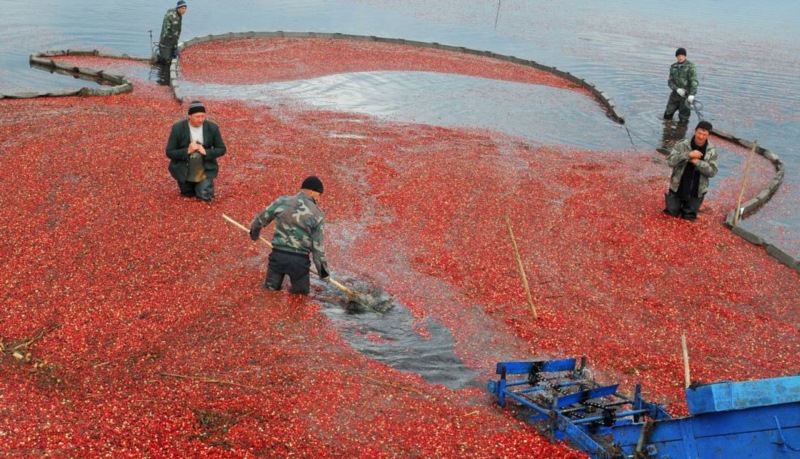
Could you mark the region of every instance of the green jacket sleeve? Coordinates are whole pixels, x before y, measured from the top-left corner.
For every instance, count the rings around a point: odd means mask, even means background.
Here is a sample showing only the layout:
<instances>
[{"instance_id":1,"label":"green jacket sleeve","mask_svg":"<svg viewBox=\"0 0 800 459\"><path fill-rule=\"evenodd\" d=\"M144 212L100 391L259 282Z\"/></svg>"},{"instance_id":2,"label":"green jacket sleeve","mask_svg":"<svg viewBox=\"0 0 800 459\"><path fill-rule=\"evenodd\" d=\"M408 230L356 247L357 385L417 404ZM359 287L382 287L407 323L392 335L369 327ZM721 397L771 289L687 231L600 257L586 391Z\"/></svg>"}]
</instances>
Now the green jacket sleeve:
<instances>
[{"instance_id":1,"label":"green jacket sleeve","mask_svg":"<svg viewBox=\"0 0 800 459\"><path fill-rule=\"evenodd\" d=\"M173 35L172 20L170 16L169 12L167 12L164 17L162 22L162 26L159 43L163 45L167 45L169 40Z\"/></svg>"},{"instance_id":2,"label":"green jacket sleeve","mask_svg":"<svg viewBox=\"0 0 800 459\"><path fill-rule=\"evenodd\" d=\"M690 95L696 95L699 83L696 68L693 63L688 70L688 78L689 82L688 93Z\"/></svg>"},{"instance_id":3,"label":"green jacket sleeve","mask_svg":"<svg viewBox=\"0 0 800 459\"><path fill-rule=\"evenodd\" d=\"M329 271L327 265L327 260L325 252L324 224L324 220L321 220L318 227L311 233L312 250L311 250L313 262L317 269L317 272L321 278L327 277Z\"/></svg>"},{"instance_id":4,"label":"green jacket sleeve","mask_svg":"<svg viewBox=\"0 0 800 459\"><path fill-rule=\"evenodd\" d=\"M676 143L669 155L667 161L669 167L674 168L685 162L689 161L689 155L691 152L691 148L689 144L685 141L680 142Z\"/></svg>"},{"instance_id":5,"label":"green jacket sleeve","mask_svg":"<svg viewBox=\"0 0 800 459\"><path fill-rule=\"evenodd\" d=\"M255 217L251 224L251 229L259 230L269 225L279 213L284 211L283 200L279 198L272 203L264 210L255 216Z\"/></svg>"},{"instance_id":6,"label":"green jacket sleeve","mask_svg":"<svg viewBox=\"0 0 800 459\"><path fill-rule=\"evenodd\" d=\"M709 178L713 178L717 174L718 170L717 161L718 156L714 147L709 145L705 153L704 158L698 161L695 165L696 169L702 174Z\"/></svg>"}]
</instances>

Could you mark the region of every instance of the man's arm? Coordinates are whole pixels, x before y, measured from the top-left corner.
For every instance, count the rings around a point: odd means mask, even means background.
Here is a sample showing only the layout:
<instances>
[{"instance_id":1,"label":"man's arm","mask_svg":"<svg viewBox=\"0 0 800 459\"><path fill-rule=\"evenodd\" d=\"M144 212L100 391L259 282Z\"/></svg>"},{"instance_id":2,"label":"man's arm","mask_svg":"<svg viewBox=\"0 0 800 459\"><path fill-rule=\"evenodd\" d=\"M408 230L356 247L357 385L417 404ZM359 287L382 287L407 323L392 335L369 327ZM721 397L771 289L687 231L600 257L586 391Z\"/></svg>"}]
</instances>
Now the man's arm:
<instances>
[{"instance_id":1,"label":"man's arm","mask_svg":"<svg viewBox=\"0 0 800 459\"><path fill-rule=\"evenodd\" d=\"M184 161L188 161L188 142L185 142L186 146L182 146L183 142L182 141L182 123L175 123L172 127L166 148L166 156L173 160Z\"/></svg>"},{"instance_id":2,"label":"man's arm","mask_svg":"<svg viewBox=\"0 0 800 459\"><path fill-rule=\"evenodd\" d=\"M674 66L671 66L670 69L668 80L668 84L669 88L673 91L677 90L678 88L674 80Z\"/></svg>"},{"instance_id":3,"label":"man's arm","mask_svg":"<svg viewBox=\"0 0 800 459\"><path fill-rule=\"evenodd\" d=\"M689 68L688 77L689 82L688 93L690 95L696 95L699 83L695 66L692 63Z\"/></svg>"},{"instance_id":4,"label":"man's arm","mask_svg":"<svg viewBox=\"0 0 800 459\"><path fill-rule=\"evenodd\" d=\"M255 216L250 226L250 235L252 240L258 240L261 230L274 220L276 216L284 210L283 200L279 198L272 203L264 210Z\"/></svg>"},{"instance_id":5,"label":"man's arm","mask_svg":"<svg viewBox=\"0 0 800 459\"><path fill-rule=\"evenodd\" d=\"M325 252L324 235L324 220L321 220L319 226L311 233L312 251L311 249L313 261L317 269L319 277L324 280L329 277L329 274Z\"/></svg>"},{"instance_id":6,"label":"man's arm","mask_svg":"<svg viewBox=\"0 0 800 459\"><path fill-rule=\"evenodd\" d=\"M226 152L226 147L223 140L218 127L215 123L209 125L212 138L208 144L212 146L212 147L206 150L206 158L211 160L223 156Z\"/></svg>"},{"instance_id":7,"label":"man's arm","mask_svg":"<svg viewBox=\"0 0 800 459\"><path fill-rule=\"evenodd\" d=\"M172 21L169 12L167 12L164 17L162 22L162 26L159 43L166 46L165 39L172 34Z\"/></svg>"},{"instance_id":8,"label":"man's arm","mask_svg":"<svg viewBox=\"0 0 800 459\"><path fill-rule=\"evenodd\" d=\"M707 149L705 154L705 158L698 160L695 164L695 166L699 172L709 178L713 177L717 174L718 170L717 162L718 156L714 147L709 145Z\"/></svg>"},{"instance_id":9,"label":"man's arm","mask_svg":"<svg viewBox=\"0 0 800 459\"><path fill-rule=\"evenodd\" d=\"M680 141L673 148L668 157L668 166L673 168L689 160L689 155L691 151L690 147L684 141Z\"/></svg>"}]
</instances>

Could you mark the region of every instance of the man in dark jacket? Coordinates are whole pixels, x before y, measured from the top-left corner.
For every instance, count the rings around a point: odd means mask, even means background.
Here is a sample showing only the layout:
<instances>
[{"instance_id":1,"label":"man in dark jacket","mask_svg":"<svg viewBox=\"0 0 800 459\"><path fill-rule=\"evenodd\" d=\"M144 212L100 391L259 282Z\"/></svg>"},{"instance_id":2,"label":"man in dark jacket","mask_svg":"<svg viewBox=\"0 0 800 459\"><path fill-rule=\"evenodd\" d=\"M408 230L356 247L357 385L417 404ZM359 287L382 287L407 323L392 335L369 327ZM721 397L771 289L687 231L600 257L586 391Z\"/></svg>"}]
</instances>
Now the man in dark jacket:
<instances>
[{"instance_id":1,"label":"man in dark jacket","mask_svg":"<svg viewBox=\"0 0 800 459\"><path fill-rule=\"evenodd\" d=\"M688 124L691 114L691 105L694 101L699 83L696 70L695 65L686 59L686 51L683 47L676 50L676 62L671 65L668 81L668 85L671 91L664 114L664 119L671 120L677 110L679 114L679 123Z\"/></svg>"},{"instance_id":2,"label":"man in dark jacket","mask_svg":"<svg viewBox=\"0 0 800 459\"><path fill-rule=\"evenodd\" d=\"M262 229L275 220L275 229L272 239L272 251L269 256L269 260L265 286L268 290L280 290L283 280L287 274L291 279L291 293L308 294L310 289L310 265L309 254L311 254L318 274L323 281L329 278L324 243L324 214L316 204L323 191L322 181L315 176L309 176L303 181L299 194L292 196L284 196L277 199L254 218L250 228L251 239L258 240Z\"/></svg>"},{"instance_id":3,"label":"man in dark jacket","mask_svg":"<svg viewBox=\"0 0 800 459\"><path fill-rule=\"evenodd\" d=\"M217 176L219 168L217 159L227 152L217 124L207 120L205 107L201 101L192 101L188 110L188 119L175 123L172 127L166 148L166 155L170 159L169 170L172 176L176 180L181 194L187 197L197 197L210 203L214 197L214 188L213 179Z\"/></svg>"},{"instance_id":4,"label":"man in dark jacket","mask_svg":"<svg viewBox=\"0 0 800 459\"><path fill-rule=\"evenodd\" d=\"M709 188L709 179L715 176L718 170L717 161L718 156L714 146L708 139L709 135L713 128L709 121L702 121L696 126L694 136L677 143L672 150L668 158L668 165L673 168L671 176L669 190L666 196L666 207L663 213L676 217L680 217L687 220L695 220L700 207Z\"/></svg>"}]
</instances>

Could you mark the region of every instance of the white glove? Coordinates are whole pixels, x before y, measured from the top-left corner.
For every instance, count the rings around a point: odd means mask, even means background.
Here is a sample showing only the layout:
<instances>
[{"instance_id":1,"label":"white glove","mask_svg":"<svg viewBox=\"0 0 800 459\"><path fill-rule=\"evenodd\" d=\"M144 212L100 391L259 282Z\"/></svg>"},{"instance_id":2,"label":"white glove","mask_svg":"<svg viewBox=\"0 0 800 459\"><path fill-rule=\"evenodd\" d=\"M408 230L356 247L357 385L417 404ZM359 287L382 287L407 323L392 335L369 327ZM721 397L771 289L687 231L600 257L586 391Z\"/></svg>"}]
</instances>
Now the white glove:
<instances>
[{"instance_id":1,"label":"white glove","mask_svg":"<svg viewBox=\"0 0 800 459\"><path fill-rule=\"evenodd\" d=\"M683 88L679 88L675 91L680 95L678 96L684 97L686 93L686 92Z\"/></svg>"},{"instance_id":2,"label":"white glove","mask_svg":"<svg viewBox=\"0 0 800 459\"><path fill-rule=\"evenodd\" d=\"M694 102L695 96L693 95L689 95L687 101L688 99L689 104L692 104Z\"/></svg>"}]
</instances>

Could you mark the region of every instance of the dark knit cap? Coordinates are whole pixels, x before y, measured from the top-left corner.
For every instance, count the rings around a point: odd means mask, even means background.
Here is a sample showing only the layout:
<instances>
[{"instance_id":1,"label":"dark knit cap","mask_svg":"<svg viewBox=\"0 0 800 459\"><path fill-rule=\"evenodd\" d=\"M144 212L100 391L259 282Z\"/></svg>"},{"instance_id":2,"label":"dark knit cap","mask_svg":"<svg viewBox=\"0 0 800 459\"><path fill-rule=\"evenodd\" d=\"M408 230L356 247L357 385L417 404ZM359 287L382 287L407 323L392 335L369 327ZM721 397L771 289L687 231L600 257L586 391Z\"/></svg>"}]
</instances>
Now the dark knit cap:
<instances>
[{"instance_id":1,"label":"dark knit cap","mask_svg":"<svg viewBox=\"0 0 800 459\"><path fill-rule=\"evenodd\" d=\"M677 49L675 55L676 57L680 55L686 56L687 54L686 49L681 47Z\"/></svg>"},{"instance_id":2,"label":"dark knit cap","mask_svg":"<svg viewBox=\"0 0 800 459\"><path fill-rule=\"evenodd\" d=\"M695 129L695 130L700 129L707 130L709 133L712 132L713 128L712 124L710 122L703 120L698 123Z\"/></svg>"},{"instance_id":3,"label":"dark knit cap","mask_svg":"<svg viewBox=\"0 0 800 459\"><path fill-rule=\"evenodd\" d=\"M206 111L204 106L202 102L198 100L195 100L190 103L188 111L188 114L191 115L198 112L202 112L205 113Z\"/></svg>"},{"instance_id":4,"label":"dark knit cap","mask_svg":"<svg viewBox=\"0 0 800 459\"><path fill-rule=\"evenodd\" d=\"M185 0L179 0L177 3L176 10L177 8L186 7L187 5Z\"/></svg>"},{"instance_id":5,"label":"dark knit cap","mask_svg":"<svg viewBox=\"0 0 800 459\"><path fill-rule=\"evenodd\" d=\"M321 181L318 177L314 176L310 176L305 178L301 185L301 189L305 189L315 191L321 194L323 193L323 185Z\"/></svg>"}]
</instances>

